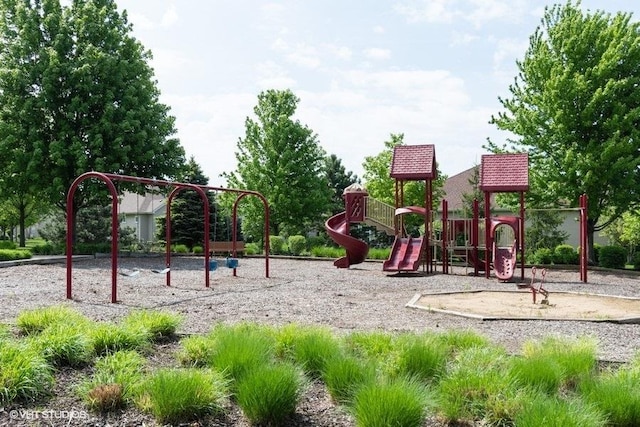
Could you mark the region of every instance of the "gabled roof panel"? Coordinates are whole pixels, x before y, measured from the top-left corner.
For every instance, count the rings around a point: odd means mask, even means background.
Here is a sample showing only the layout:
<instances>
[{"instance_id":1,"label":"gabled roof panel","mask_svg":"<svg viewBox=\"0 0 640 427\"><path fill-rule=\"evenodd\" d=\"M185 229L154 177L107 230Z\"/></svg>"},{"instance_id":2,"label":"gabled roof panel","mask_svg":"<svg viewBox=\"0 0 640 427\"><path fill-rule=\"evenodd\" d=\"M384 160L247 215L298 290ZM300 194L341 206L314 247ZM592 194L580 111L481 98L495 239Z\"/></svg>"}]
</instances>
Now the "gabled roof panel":
<instances>
[{"instance_id":1,"label":"gabled roof panel","mask_svg":"<svg viewBox=\"0 0 640 427\"><path fill-rule=\"evenodd\" d=\"M486 192L513 192L528 191L529 187L528 168L528 153L519 153L517 154L499 154L483 155L481 160L480 181L480 190Z\"/></svg>"},{"instance_id":2,"label":"gabled roof panel","mask_svg":"<svg viewBox=\"0 0 640 427\"><path fill-rule=\"evenodd\" d=\"M436 178L435 146L431 144L423 145L399 145L394 147L390 175L393 178L403 180L432 180Z\"/></svg>"}]
</instances>

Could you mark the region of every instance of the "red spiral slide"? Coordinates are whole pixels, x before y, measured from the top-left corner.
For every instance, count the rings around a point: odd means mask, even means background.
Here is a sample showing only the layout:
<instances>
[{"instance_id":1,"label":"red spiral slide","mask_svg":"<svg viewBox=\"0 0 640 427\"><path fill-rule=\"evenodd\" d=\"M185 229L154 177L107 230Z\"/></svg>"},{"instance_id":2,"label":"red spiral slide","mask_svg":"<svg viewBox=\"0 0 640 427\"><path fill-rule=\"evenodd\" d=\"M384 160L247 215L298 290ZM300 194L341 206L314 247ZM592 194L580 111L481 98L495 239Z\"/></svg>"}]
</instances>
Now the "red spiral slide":
<instances>
[{"instance_id":1,"label":"red spiral slide","mask_svg":"<svg viewBox=\"0 0 640 427\"><path fill-rule=\"evenodd\" d=\"M367 244L363 241L355 238L349 235L349 224L346 219L346 212L342 212L329 218L325 223L325 227L329 235L335 243L345 248L346 252L346 256L339 258L334 261L334 265L339 268L347 268L351 265L362 263L366 258L369 248Z\"/></svg>"}]
</instances>

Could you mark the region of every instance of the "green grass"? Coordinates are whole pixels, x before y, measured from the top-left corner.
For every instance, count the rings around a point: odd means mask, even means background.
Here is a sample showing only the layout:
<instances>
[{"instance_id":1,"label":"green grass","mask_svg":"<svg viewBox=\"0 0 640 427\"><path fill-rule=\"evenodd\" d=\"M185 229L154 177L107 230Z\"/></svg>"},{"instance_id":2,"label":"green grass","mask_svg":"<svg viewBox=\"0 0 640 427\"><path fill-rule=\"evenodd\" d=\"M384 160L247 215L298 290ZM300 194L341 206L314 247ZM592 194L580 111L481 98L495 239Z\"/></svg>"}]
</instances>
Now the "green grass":
<instances>
[{"instance_id":1,"label":"green grass","mask_svg":"<svg viewBox=\"0 0 640 427\"><path fill-rule=\"evenodd\" d=\"M545 394L531 395L527 400L522 409L515 417L514 425L518 427L604 427L608 425L607 420L597 408L592 405L587 404L581 400L576 398L563 399L556 396L549 396Z\"/></svg>"},{"instance_id":2,"label":"green grass","mask_svg":"<svg viewBox=\"0 0 640 427\"><path fill-rule=\"evenodd\" d=\"M404 376L414 377L423 382L436 382L444 375L447 363L448 349L444 346L440 345L434 338L409 334L404 336L397 355L396 361L399 375Z\"/></svg>"},{"instance_id":3,"label":"green grass","mask_svg":"<svg viewBox=\"0 0 640 427\"><path fill-rule=\"evenodd\" d=\"M225 374L233 381L231 389L235 389L235 384L241 380L246 374L257 367L273 361L275 343L271 337L263 333L261 328L256 325L241 324L232 326L220 325L213 330L208 336L211 341L212 351L207 365Z\"/></svg>"},{"instance_id":4,"label":"green grass","mask_svg":"<svg viewBox=\"0 0 640 427\"><path fill-rule=\"evenodd\" d=\"M0 406L11 404L14 400L29 401L34 401L49 394L53 385L53 378L51 366L42 355L23 343L5 339L0 346Z\"/></svg>"},{"instance_id":5,"label":"green grass","mask_svg":"<svg viewBox=\"0 0 640 427\"><path fill-rule=\"evenodd\" d=\"M183 320L182 316L176 313L163 311L143 310L139 310L129 313L123 320L123 325L129 328L146 330L153 340L157 340L174 336L177 329Z\"/></svg>"},{"instance_id":6,"label":"green grass","mask_svg":"<svg viewBox=\"0 0 640 427\"><path fill-rule=\"evenodd\" d=\"M102 356L119 351L126 350L130 350L145 351L151 348L152 335L148 329L139 325L126 325L107 322L99 322L91 327L88 331L88 335L97 356Z\"/></svg>"},{"instance_id":7,"label":"green grass","mask_svg":"<svg viewBox=\"0 0 640 427\"><path fill-rule=\"evenodd\" d=\"M17 326L22 333L29 335L41 332L48 327L54 324L87 325L90 323L89 319L77 311L64 305L54 305L52 306L24 311L19 314L16 321Z\"/></svg>"},{"instance_id":8,"label":"green grass","mask_svg":"<svg viewBox=\"0 0 640 427\"><path fill-rule=\"evenodd\" d=\"M298 367L290 363L280 363L278 364L265 364L258 366L240 380L237 385L236 400L246 416L254 425L267 425L272 426L287 425L287 419L294 414L303 390L303 376Z\"/></svg>"},{"instance_id":9,"label":"green grass","mask_svg":"<svg viewBox=\"0 0 640 427\"><path fill-rule=\"evenodd\" d=\"M337 355L326 362L324 371L323 380L332 399L339 404L348 404L352 402L354 394L365 384L373 383L376 378L376 368L375 364L367 360L348 355Z\"/></svg>"},{"instance_id":10,"label":"green grass","mask_svg":"<svg viewBox=\"0 0 640 427\"><path fill-rule=\"evenodd\" d=\"M90 362L94 355L91 341L87 335L82 325L77 325L62 323L53 323L37 334L29 336L27 342L32 349L42 355L48 362L54 366L81 366Z\"/></svg>"},{"instance_id":11,"label":"green grass","mask_svg":"<svg viewBox=\"0 0 640 427\"><path fill-rule=\"evenodd\" d=\"M135 311L120 322L93 322L67 306L53 306L21 313L16 324L21 334L15 336L7 325L0 325L0 405L34 405L52 389L55 369L59 366L83 366L94 363L90 376L79 380L79 394L88 409L105 413L133 403L156 416L157 424L204 422L207 415L222 410L228 395L241 407L250 422L256 425L287 425L307 382L323 383L335 404L345 406L358 426L398 425L422 425L429 410L445 423L453 425L530 426L536 425L597 426L629 426L640 425L640 353L629 363L618 369L598 370L595 341L590 338L547 337L525 342L520 355L512 355L472 331L429 332L420 334L373 331L337 335L326 327L292 324L276 327L247 322L233 325L217 324L209 333L182 338L175 363L183 368L163 368L151 374L142 354L153 348L153 341L173 336L181 320L180 316L165 312Z\"/></svg>"},{"instance_id":12,"label":"green grass","mask_svg":"<svg viewBox=\"0 0 640 427\"><path fill-rule=\"evenodd\" d=\"M341 352L341 347L339 342L328 328L316 326L309 326L300 329L298 334L294 338L290 344L288 356L295 362L302 366L306 374L313 378L320 378L324 371L327 361Z\"/></svg>"},{"instance_id":13,"label":"green grass","mask_svg":"<svg viewBox=\"0 0 640 427\"><path fill-rule=\"evenodd\" d=\"M418 427L423 424L428 405L432 403L426 388L416 380L400 378L365 384L355 393L352 406L349 406L358 427L386 427L391 426Z\"/></svg>"},{"instance_id":14,"label":"green grass","mask_svg":"<svg viewBox=\"0 0 640 427\"><path fill-rule=\"evenodd\" d=\"M532 340L524 343L522 354L527 359L544 359L550 364L555 364L562 373L562 386L569 389L574 389L579 382L584 378L590 377L594 374L597 367L597 348L595 340L587 337L574 338L562 338L549 336L537 341Z\"/></svg>"},{"instance_id":15,"label":"green grass","mask_svg":"<svg viewBox=\"0 0 640 427\"><path fill-rule=\"evenodd\" d=\"M100 412L105 412L118 409L134 401L144 374L145 358L135 351L118 351L95 360L94 374L80 383L78 391L83 400L87 405L89 409Z\"/></svg>"},{"instance_id":16,"label":"green grass","mask_svg":"<svg viewBox=\"0 0 640 427\"><path fill-rule=\"evenodd\" d=\"M640 377L634 366L620 368L618 371L612 372L608 371L596 378L592 378L587 381L583 381L579 387L580 393L586 401L590 403L602 411L606 416L610 425L623 427L640 426L640 392L638 385L640 382Z\"/></svg>"},{"instance_id":17,"label":"green grass","mask_svg":"<svg viewBox=\"0 0 640 427\"><path fill-rule=\"evenodd\" d=\"M222 374L214 370L187 368L168 368L158 370L147 379L142 387L144 391L137 402L142 409L151 413L156 419L159 424L175 424L196 421L207 415L222 411L227 394L227 382Z\"/></svg>"},{"instance_id":18,"label":"green grass","mask_svg":"<svg viewBox=\"0 0 640 427\"><path fill-rule=\"evenodd\" d=\"M509 358L503 349L499 347L473 347L460 352L451 363L448 373L438 384L439 400L439 412L447 422L482 420L488 423L510 422L514 416L521 408L521 401L520 396L523 392L515 381L506 374Z\"/></svg>"}]
</instances>

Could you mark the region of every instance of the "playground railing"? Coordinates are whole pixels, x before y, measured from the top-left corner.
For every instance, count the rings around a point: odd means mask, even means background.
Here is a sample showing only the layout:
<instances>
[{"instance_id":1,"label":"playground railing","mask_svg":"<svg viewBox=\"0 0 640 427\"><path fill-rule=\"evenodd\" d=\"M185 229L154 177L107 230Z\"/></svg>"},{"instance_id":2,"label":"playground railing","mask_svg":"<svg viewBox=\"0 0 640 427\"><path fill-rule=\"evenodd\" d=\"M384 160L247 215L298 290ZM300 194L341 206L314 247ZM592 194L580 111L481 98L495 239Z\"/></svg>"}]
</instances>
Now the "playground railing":
<instances>
[{"instance_id":1,"label":"playground railing","mask_svg":"<svg viewBox=\"0 0 640 427\"><path fill-rule=\"evenodd\" d=\"M394 206L385 203L370 197L365 197L365 217L389 229L393 230L395 227L394 222L395 210Z\"/></svg>"}]
</instances>

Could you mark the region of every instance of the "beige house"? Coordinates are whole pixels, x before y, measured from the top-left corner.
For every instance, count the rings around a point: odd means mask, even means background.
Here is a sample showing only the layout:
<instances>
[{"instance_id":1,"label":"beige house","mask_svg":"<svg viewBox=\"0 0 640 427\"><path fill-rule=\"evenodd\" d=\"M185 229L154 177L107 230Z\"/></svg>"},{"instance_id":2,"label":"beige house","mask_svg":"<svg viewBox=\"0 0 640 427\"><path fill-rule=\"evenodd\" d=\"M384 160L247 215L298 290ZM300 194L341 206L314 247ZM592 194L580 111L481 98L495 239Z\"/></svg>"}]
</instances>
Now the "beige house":
<instances>
[{"instance_id":1,"label":"beige house","mask_svg":"<svg viewBox=\"0 0 640 427\"><path fill-rule=\"evenodd\" d=\"M166 211L166 199L164 195L148 193L143 195L134 193L125 192L122 197L119 203L119 212L121 220L121 226L129 227L135 230L136 240L140 242L153 242L157 240L156 235L156 218L165 217Z\"/></svg>"}]
</instances>

